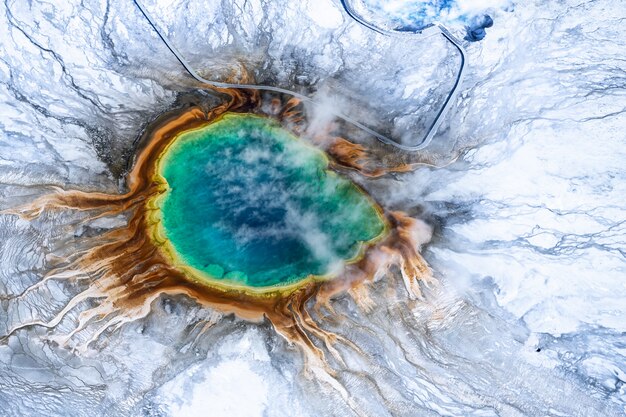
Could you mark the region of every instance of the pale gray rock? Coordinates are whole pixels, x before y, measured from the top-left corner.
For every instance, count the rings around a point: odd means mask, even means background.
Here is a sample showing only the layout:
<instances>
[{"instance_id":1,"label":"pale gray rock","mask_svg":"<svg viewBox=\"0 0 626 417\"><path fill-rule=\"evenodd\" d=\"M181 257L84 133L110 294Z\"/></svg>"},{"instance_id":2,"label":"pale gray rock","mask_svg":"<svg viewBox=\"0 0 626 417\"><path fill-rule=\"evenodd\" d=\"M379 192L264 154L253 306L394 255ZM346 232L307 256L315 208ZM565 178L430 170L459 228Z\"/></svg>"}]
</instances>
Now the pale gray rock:
<instances>
[{"instance_id":1,"label":"pale gray rock","mask_svg":"<svg viewBox=\"0 0 626 417\"><path fill-rule=\"evenodd\" d=\"M460 95L428 151L442 168L423 167L412 173L359 182L387 206L410 211L434 226L434 236L424 253L441 285L425 289L425 301L407 302L401 280L392 275L374 284L372 310L362 311L347 297L334 301L337 319L316 318L324 327L354 342L363 352L338 344L346 365L332 362L340 390L306 377L300 352L277 335L269 323L251 324L204 309L183 298L159 298L149 316L108 332L85 352L58 347L53 337L72 331L82 304L53 329L33 325L2 339L14 325L36 319L50 319L85 283L54 282L21 296L47 272L51 255L75 251L81 236L97 234L125 223L125 218L103 219L77 227L81 213L49 214L31 222L0 214L0 409L5 416L528 416L618 416L626 413L626 232L626 141L626 5L622 0L568 1L531 1L489 9L495 23L482 42L467 43L469 70ZM25 202L57 186L120 192L140 133L156 116L195 97L204 98L131 1L3 1L0 20L0 210ZM337 107L383 131L391 131L404 116L419 134L448 90L458 63L451 47L438 38L392 42L357 25L344 13L338 1L145 1L145 6L201 75L224 79L242 58L258 81L292 89ZM463 23L452 24L454 33L463 37Z\"/></svg>"}]
</instances>

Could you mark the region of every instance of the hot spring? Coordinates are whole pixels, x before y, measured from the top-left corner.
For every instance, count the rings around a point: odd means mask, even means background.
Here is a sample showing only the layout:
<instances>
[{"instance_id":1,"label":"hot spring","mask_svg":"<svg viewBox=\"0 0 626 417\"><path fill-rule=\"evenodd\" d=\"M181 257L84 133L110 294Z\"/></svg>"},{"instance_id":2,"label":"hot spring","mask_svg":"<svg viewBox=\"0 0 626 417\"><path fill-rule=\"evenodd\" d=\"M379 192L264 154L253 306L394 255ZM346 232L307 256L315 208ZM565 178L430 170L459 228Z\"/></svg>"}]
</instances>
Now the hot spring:
<instances>
[{"instance_id":1,"label":"hot spring","mask_svg":"<svg viewBox=\"0 0 626 417\"><path fill-rule=\"evenodd\" d=\"M266 117L252 115L226 114L208 126L180 133L158 160L157 180L166 190L148 203L153 210L149 220L152 225L154 239L174 263L190 277L208 285L245 287L249 290L258 291L277 286L293 286L308 280L332 278L344 262L353 262L362 256L364 245L382 236L386 228L381 209L353 183L328 169L328 160L324 153L300 140Z\"/></svg>"},{"instance_id":2,"label":"hot spring","mask_svg":"<svg viewBox=\"0 0 626 417\"><path fill-rule=\"evenodd\" d=\"M78 240L79 250L64 256L42 280L25 291L24 297L32 296L51 281L84 282L88 285L49 320L22 321L8 330L9 335L30 326L56 327L71 312L92 301L68 333L52 336L57 343L85 350L101 341L105 332L149 315L156 300L163 296L186 296L202 306L252 322L269 321L281 336L300 347L309 369L323 380L333 373L319 342L340 362L335 346L339 341L350 342L322 328L309 312L333 311L330 300L346 293L365 308L371 307L367 284L399 268L409 298L421 296L420 280L428 281L432 276L418 250L428 233L422 222L400 211L386 209L356 184L347 171L366 177L378 175L360 167L369 164L368 150L341 137L300 135L299 122L304 119L304 108L297 99L261 98L257 93L231 89L222 91L231 97L208 111L200 105L176 109L157 118L145 131L127 179L129 190L123 195L58 189L10 212L32 221L49 212L79 211L86 214L82 222L120 215L129 217L127 225ZM397 170L405 170L407 165L400 163Z\"/></svg>"},{"instance_id":3,"label":"hot spring","mask_svg":"<svg viewBox=\"0 0 626 417\"><path fill-rule=\"evenodd\" d=\"M1 416L201 416L222 417L347 416L406 417L425 416L525 417L546 416L623 417L626 404L626 252L625 93L626 3L617 1L386 1L372 0L258 1L238 0L32 1L7 0L0 15L0 404Z\"/></svg>"}]
</instances>

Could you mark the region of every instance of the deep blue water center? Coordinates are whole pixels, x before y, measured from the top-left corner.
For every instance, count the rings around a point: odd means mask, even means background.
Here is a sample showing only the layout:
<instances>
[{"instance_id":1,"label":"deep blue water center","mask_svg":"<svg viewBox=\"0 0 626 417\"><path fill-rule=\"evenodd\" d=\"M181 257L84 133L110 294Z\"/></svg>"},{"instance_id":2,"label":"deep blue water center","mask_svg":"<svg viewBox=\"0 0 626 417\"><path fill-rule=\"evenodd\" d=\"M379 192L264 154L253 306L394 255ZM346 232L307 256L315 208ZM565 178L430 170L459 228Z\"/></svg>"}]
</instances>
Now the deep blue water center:
<instances>
[{"instance_id":1,"label":"deep blue water center","mask_svg":"<svg viewBox=\"0 0 626 417\"><path fill-rule=\"evenodd\" d=\"M291 134L269 119L253 115L227 114L217 121L205 127L180 134L168 148L159 163L159 173L170 187L159 202L162 232L170 243L176 260L198 272L203 278L224 283L258 288L292 284L312 276L328 276L345 262L358 256L364 243L375 239L387 229L375 203L350 181L327 169L328 161L324 154Z\"/></svg>"}]
</instances>

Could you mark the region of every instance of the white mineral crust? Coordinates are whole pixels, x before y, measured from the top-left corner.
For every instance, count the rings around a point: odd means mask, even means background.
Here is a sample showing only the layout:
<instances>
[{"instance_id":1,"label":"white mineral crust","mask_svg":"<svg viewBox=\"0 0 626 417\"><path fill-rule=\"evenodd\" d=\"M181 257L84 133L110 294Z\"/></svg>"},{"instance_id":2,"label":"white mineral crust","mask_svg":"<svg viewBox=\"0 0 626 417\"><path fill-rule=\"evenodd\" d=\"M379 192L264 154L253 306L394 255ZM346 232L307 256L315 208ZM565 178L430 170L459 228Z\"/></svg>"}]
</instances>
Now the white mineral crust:
<instances>
[{"instance_id":1,"label":"white mineral crust","mask_svg":"<svg viewBox=\"0 0 626 417\"><path fill-rule=\"evenodd\" d=\"M53 337L71 332L83 304L52 329L32 325L3 338L13 326L35 319L50 319L79 290L80 283L53 281L21 297L25 290L42 279L54 252L69 251L84 234L96 234L125 224L125 217L106 218L74 228L80 213L55 213L31 222L0 214L0 414L4 416L442 416L620 416L626 413L626 11L624 0L538 1L482 3L495 22L482 42L466 43L469 69L461 91L429 151L442 168L422 167L411 173L358 181L384 205L417 213L434 227L433 238L423 252L441 285L425 290L425 301L406 302L401 281L392 273L372 285L372 309L364 312L348 296L332 301L337 317L320 321L322 327L352 341L362 352L337 344L346 365L334 363L336 386L306 376L301 353L276 334L269 323L253 324L201 308L188 299L160 297L147 317L124 325L82 351L58 347ZM124 177L141 131L159 114L180 105L192 81L130 0L44 1L5 0L0 10L0 210L27 202L57 186L115 193L124 190ZM380 128L393 128L396 121L419 128L443 99L456 68L454 53L441 38L390 42L352 22L337 0L273 1L146 0L144 5L194 67L205 76L223 77L239 56L259 80L310 94ZM388 12L401 17L403 2L390 2ZM462 39L464 23L457 21L451 30Z\"/></svg>"}]
</instances>

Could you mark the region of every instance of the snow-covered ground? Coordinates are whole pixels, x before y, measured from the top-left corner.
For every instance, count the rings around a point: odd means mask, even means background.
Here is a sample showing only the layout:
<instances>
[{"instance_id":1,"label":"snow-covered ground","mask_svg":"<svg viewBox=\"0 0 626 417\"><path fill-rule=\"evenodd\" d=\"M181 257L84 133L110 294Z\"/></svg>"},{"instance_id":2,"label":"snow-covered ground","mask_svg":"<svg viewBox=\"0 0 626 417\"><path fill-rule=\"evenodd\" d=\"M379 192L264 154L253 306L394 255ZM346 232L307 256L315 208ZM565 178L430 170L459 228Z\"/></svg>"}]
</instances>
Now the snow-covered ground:
<instances>
[{"instance_id":1,"label":"snow-covered ground","mask_svg":"<svg viewBox=\"0 0 626 417\"><path fill-rule=\"evenodd\" d=\"M4 340L1 336L14 324L57 312L76 290L71 283L53 283L30 298L18 296L46 272L50 252L73 242L73 236L121 226L123 218L107 219L75 231L69 215L46 216L32 223L7 215L0 216L0 410L6 416L264 416L355 415L378 416L617 416L626 413L626 120L626 3L620 0L564 1L494 2L488 11L495 22L483 41L466 43L469 67L461 92L431 148L441 168L422 167L411 173L360 182L385 205L417 213L434 227L434 236L424 253L441 285L429 290L425 301L406 302L401 281L390 277L372 286L373 309L363 312L348 297L334 301L337 317L320 323L355 343L362 351L338 345L346 366L336 364L338 389L306 377L300 353L275 334L269 324L251 324L202 309L185 299L159 299L153 306L153 314L107 335L88 352L72 352L50 343L50 335L71 331L76 311L54 329L29 327ZM6 0L0 14L0 209L24 202L56 185L118 192L136 139L146 124L163 111L186 103L190 79L143 19L131 1L29 2ZM351 22L337 1L145 1L147 7L195 67L220 74L239 55L259 78L306 92L311 85L339 94L332 102L350 109L372 97L372 109L383 127L404 111L436 108L450 82L455 62L445 57L453 52L437 39L408 44L388 43ZM454 34L464 37L463 23L451 23ZM403 2L393 2L394 20L402 12Z\"/></svg>"}]
</instances>

